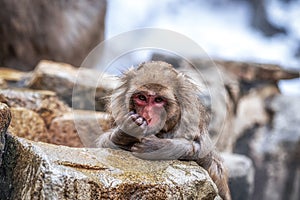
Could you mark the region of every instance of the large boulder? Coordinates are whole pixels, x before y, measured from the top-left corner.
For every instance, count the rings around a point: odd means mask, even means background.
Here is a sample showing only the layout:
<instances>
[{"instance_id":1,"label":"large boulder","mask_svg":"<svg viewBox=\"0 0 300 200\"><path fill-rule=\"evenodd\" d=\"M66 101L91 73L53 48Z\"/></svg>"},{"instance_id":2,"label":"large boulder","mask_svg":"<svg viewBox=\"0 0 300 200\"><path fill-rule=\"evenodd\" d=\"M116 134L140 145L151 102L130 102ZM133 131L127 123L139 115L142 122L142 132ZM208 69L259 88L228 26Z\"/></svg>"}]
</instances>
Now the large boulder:
<instances>
[{"instance_id":1,"label":"large boulder","mask_svg":"<svg viewBox=\"0 0 300 200\"><path fill-rule=\"evenodd\" d=\"M55 93L51 91L41 90L41 91L25 89L0 89L0 102L5 103L10 107L21 107L29 109L34 111L40 115L43 119L47 127L49 126L51 122L55 117L59 116L68 111L70 111L70 109L65 103L58 99Z\"/></svg>"},{"instance_id":2,"label":"large boulder","mask_svg":"<svg viewBox=\"0 0 300 200\"><path fill-rule=\"evenodd\" d=\"M141 160L133 156L128 152L120 150L102 149L91 149L73 148L34 142L14 136L8 135L6 143L7 147L3 155L3 163L0 168L0 199L100 199L200 199L212 199L219 198L217 189L206 171L200 167L194 162L170 161L153 161Z\"/></svg>"},{"instance_id":3,"label":"large boulder","mask_svg":"<svg viewBox=\"0 0 300 200\"><path fill-rule=\"evenodd\" d=\"M95 70L83 68L78 69L73 66L68 64L49 61L44 60L40 62L32 73L24 82L24 87L28 87L33 89L44 90L49 90L53 91L63 100L70 106L77 109L84 109L104 111L106 102L105 99L111 92L119 83L114 77L103 74Z\"/></svg>"}]
</instances>

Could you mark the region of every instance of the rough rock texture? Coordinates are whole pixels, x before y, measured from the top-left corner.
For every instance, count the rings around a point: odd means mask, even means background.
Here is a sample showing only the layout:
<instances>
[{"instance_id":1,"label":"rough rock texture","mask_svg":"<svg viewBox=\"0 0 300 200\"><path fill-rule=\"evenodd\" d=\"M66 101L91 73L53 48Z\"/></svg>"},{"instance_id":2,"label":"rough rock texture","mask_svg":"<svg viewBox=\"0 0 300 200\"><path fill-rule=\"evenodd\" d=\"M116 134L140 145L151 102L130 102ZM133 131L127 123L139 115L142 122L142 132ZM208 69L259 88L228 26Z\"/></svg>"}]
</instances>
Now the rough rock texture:
<instances>
[{"instance_id":1,"label":"rough rock texture","mask_svg":"<svg viewBox=\"0 0 300 200\"><path fill-rule=\"evenodd\" d=\"M252 158L256 169L255 184L254 199L277 200L284 199L296 200L300 198L299 187L300 183L300 132L299 128L300 120L299 109L300 111L300 97L280 96L276 96L275 98L267 102L267 109L272 117L269 124L262 126L257 126L248 131L248 134L238 140L236 148L236 152L245 154Z\"/></svg>"},{"instance_id":2,"label":"rough rock texture","mask_svg":"<svg viewBox=\"0 0 300 200\"><path fill-rule=\"evenodd\" d=\"M9 109L7 105L2 103L0 103L0 167L2 163L2 155L4 152L5 144L6 132L11 120L11 114Z\"/></svg>"},{"instance_id":3,"label":"rough rock texture","mask_svg":"<svg viewBox=\"0 0 300 200\"><path fill-rule=\"evenodd\" d=\"M94 147L93 144L95 144L95 140L100 133L109 129L112 125L112 121L110 117L107 113L88 111L78 110L74 110L71 112L66 113L61 116L54 119L51 124L48 133L52 139L51 143L56 144L64 145L74 147L83 147L83 143L85 147Z\"/></svg>"},{"instance_id":4,"label":"rough rock texture","mask_svg":"<svg viewBox=\"0 0 300 200\"><path fill-rule=\"evenodd\" d=\"M23 107L13 107L9 110L11 110L12 118L11 123L8 130L14 134L20 137L26 138L35 141L40 141L47 142L51 143L51 138L47 132L46 124L45 123L43 119L35 112L31 110L27 109Z\"/></svg>"},{"instance_id":5,"label":"rough rock texture","mask_svg":"<svg viewBox=\"0 0 300 200\"><path fill-rule=\"evenodd\" d=\"M43 59L48 59L70 63L77 66L81 64L89 52L104 39L104 28L106 9L106 0L72 1L55 1L41 0L32 2L31 0L16 1L6 0L2 0L0 3L1 10L0 15L1 28L0 26L0 66L17 68L24 70L32 70L38 62Z\"/></svg>"},{"instance_id":6,"label":"rough rock texture","mask_svg":"<svg viewBox=\"0 0 300 200\"><path fill-rule=\"evenodd\" d=\"M25 86L34 89L50 90L56 92L58 96L74 108L79 109L84 109L104 111L106 100L105 99L115 87L118 83L115 78L102 74L100 72L88 69L82 68L80 70L70 65L62 63L58 63L49 61L41 61L36 68L33 73L31 77L26 81Z\"/></svg>"},{"instance_id":7,"label":"rough rock texture","mask_svg":"<svg viewBox=\"0 0 300 200\"><path fill-rule=\"evenodd\" d=\"M222 153L221 155L224 160L224 163L228 170L229 181L229 186L233 200L252 200L254 189L254 182L255 170L251 160L248 157L237 154Z\"/></svg>"},{"instance_id":8,"label":"rough rock texture","mask_svg":"<svg viewBox=\"0 0 300 200\"><path fill-rule=\"evenodd\" d=\"M3 156L3 164L0 168L0 199L94 199L185 199L210 199L219 198L217 195L216 187L209 177L206 171L193 162L165 161L149 161L137 159L128 152L105 149L79 149L33 142L13 136L8 135L6 151Z\"/></svg>"},{"instance_id":9,"label":"rough rock texture","mask_svg":"<svg viewBox=\"0 0 300 200\"><path fill-rule=\"evenodd\" d=\"M0 91L0 102L6 103L10 107L23 107L34 111L40 115L44 120L47 127L49 126L52 120L56 117L61 115L65 112L70 111L70 108L66 104L59 100L54 92L48 91L42 91L22 89L4 89Z\"/></svg>"}]
</instances>

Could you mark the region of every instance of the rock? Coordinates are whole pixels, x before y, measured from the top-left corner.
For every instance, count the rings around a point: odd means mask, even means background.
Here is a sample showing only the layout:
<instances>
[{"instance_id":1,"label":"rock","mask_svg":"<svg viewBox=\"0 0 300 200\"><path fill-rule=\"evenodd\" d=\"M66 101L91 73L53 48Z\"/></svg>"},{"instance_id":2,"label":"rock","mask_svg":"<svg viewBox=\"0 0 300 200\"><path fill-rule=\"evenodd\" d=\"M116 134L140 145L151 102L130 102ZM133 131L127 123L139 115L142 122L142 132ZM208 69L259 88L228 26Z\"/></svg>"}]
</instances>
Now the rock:
<instances>
[{"instance_id":1,"label":"rock","mask_svg":"<svg viewBox=\"0 0 300 200\"><path fill-rule=\"evenodd\" d=\"M223 153L221 155L224 160L224 163L228 170L229 181L229 187L231 192L232 200L241 200L239 199L248 200L252 200L253 193L254 189L254 178L255 172L254 167L251 160L247 157L242 155L236 154Z\"/></svg>"},{"instance_id":2,"label":"rock","mask_svg":"<svg viewBox=\"0 0 300 200\"><path fill-rule=\"evenodd\" d=\"M0 78L0 89L5 88L7 88L7 83L4 79Z\"/></svg>"},{"instance_id":3,"label":"rock","mask_svg":"<svg viewBox=\"0 0 300 200\"><path fill-rule=\"evenodd\" d=\"M235 152L247 154L253 161L256 169L254 199L264 199L269 200L290 199L295 200L300 198L299 188L300 178L300 133L299 128L300 120L300 116L299 112L300 108L300 97L294 96L280 96L280 95L269 101L268 101L266 106L271 118L268 124L262 126L258 126L252 130L248 137L244 139L240 139L237 143L239 148L243 145L244 149L237 148Z\"/></svg>"},{"instance_id":4,"label":"rock","mask_svg":"<svg viewBox=\"0 0 300 200\"><path fill-rule=\"evenodd\" d=\"M79 110L71 110L70 108L58 99L54 92L48 91L29 90L23 89L7 89L3 90L0 90L0 102L8 104L11 108L13 119L9 130L15 135L35 141L40 141L60 145L75 147L87 147L94 147L95 141L101 133L102 133L112 127L112 120L107 113Z\"/></svg>"},{"instance_id":5,"label":"rock","mask_svg":"<svg viewBox=\"0 0 300 200\"><path fill-rule=\"evenodd\" d=\"M6 132L11 120L11 114L9 109L7 105L2 103L0 103L0 167L2 164L2 153L3 155L5 144L6 146L5 140L6 136Z\"/></svg>"},{"instance_id":6,"label":"rock","mask_svg":"<svg viewBox=\"0 0 300 200\"><path fill-rule=\"evenodd\" d=\"M200 167L194 162L172 161L153 161L141 160L133 156L128 152L120 150L104 149L91 149L73 148L33 142L13 136L8 135L7 140L7 147L3 157L4 164L0 167L0 199L112 199L204 199L210 199L219 198L216 187L205 170Z\"/></svg>"},{"instance_id":7,"label":"rock","mask_svg":"<svg viewBox=\"0 0 300 200\"><path fill-rule=\"evenodd\" d=\"M0 68L0 79L2 79L8 81L12 81L16 82L21 80L28 74L26 73L18 70L7 68Z\"/></svg>"},{"instance_id":8,"label":"rock","mask_svg":"<svg viewBox=\"0 0 300 200\"><path fill-rule=\"evenodd\" d=\"M4 28L0 28L0 66L10 67L29 71L42 59L47 59L70 63L76 66L80 65L91 50L104 39L106 7L106 0L72 1L63 1L58 3L50 1L39 1L33 2L29 0L25 0L21 2L15 2L8 0L3 0L1 3L2 12L0 14L0 21Z\"/></svg>"},{"instance_id":9,"label":"rock","mask_svg":"<svg viewBox=\"0 0 300 200\"><path fill-rule=\"evenodd\" d=\"M66 112L70 111L70 108L66 104L59 100L54 92L48 91L42 91L22 89L0 89L0 101L5 103L11 107L23 107L36 112L43 118L47 127L50 125L52 120L56 117L61 115Z\"/></svg>"},{"instance_id":10,"label":"rock","mask_svg":"<svg viewBox=\"0 0 300 200\"><path fill-rule=\"evenodd\" d=\"M268 99L273 97L275 94L279 94L278 88L272 84L266 84L260 88L252 89L246 94L240 98L237 107L237 109L233 125L234 129L233 130L234 136L231 136L234 142L231 147L233 150L236 141L244 135L242 134L246 134L247 130L251 129L256 126L262 126L269 123L270 119L269 112L265 108L265 103Z\"/></svg>"},{"instance_id":11,"label":"rock","mask_svg":"<svg viewBox=\"0 0 300 200\"><path fill-rule=\"evenodd\" d=\"M51 143L55 144L64 145L72 147L83 147L83 143L85 147L95 147L95 141L103 131L106 131L112 127L112 120L107 113L88 111L78 110L74 110L71 112L66 113L61 116L54 119L51 124L49 130L49 134L52 139Z\"/></svg>"},{"instance_id":12,"label":"rock","mask_svg":"<svg viewBox=\"0 0 300 200\"><path fill-rule=\"evenodd\" d=\"M242 80L248 82L256 82L267 81L272 82L286 79L290 79L299 78L299 71L293 70L287 70L283 68L278 65L272 64L255 63L247 62L225 61L218 60L214 60L214 62L227 71L231 72L233 74L238 77L239 80Z\"/></svg>"},{"instance_id":13,"label":"rock","mask_svg":"<svg viewBox=\"0 0 300 200\"><path fill-rule=\"evenodd\" d=\"M11 123L8 130L15 135L28 139L35 141L38 141L47 142L51 143L52 137L48 134L47 129L44 121L40 116L40 115L33 111L25 108L23 107L12 107L11 110L12 118Z\"/></svg>"},{"instance_id":14,"label":"rock","mask_svg":"<svg viewBox=\"0 0 300 200\"><path fill-rule=\"evenodd\" d=\"M82 68L80 70L68 64L52 62L50 61L41 61L36 68L33 73L31 77L26 81L25 86L33 89L48 90L54 91L57 95L71 106L76 109L84 109L104 111L105 107L105 99L111 92L115 88L118 83L116 79L100 73L100 72L94 70Z\"/></svg>"}]
</instances>

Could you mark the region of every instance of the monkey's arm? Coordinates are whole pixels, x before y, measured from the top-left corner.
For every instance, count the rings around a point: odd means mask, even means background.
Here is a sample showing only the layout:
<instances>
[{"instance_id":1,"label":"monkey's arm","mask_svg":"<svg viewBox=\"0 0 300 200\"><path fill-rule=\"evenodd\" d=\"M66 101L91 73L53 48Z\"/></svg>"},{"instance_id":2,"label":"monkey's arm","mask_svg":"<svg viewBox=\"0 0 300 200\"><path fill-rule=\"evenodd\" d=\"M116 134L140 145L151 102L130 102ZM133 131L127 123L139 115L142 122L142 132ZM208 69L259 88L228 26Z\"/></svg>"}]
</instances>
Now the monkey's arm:
<instances>
[{"instance_id":1,"label":"monkey's arm","mask_svg":"<svg viewBox=\"0 0 300 200\"><path fill-rule=\"evenodd\" d=\"M191 160L196 160L204 157L208 154L213 150L212 145L209 138L201 138L200 141L190 141L186 139L182 138L164 139L157 138L157 137L153 135L151 136L145 137L140 140L140 142L136 143L132 146L131 150L135 156L143 159L154 160L170 160L174 159ZM208 140L204 142L202 140Z\"/></svg>"},{"instance_id":2,"label":"monkey's arm","mask_svg":"<svg viewBox=\"0 0 300 200\"><path fill-rule=\"evenodd\" d=\"M97 147L110 148L116 149L121 148L121 149L130 150L133 144L139 141L138 140L138 139L125 133L120 129L118 128L116 128L101 135L98 139L97 143Z\"/></svg>"},{"instance_id":3,"label":"monkey's arm","mask_svg":"<svg viewBox=\"0 0 300 200\"><path fill-rule=\"evenodd\" d=\"M136 114L132 112L131 112L127 115L126 115L124 120L120 125L108 132L101 135L98 140L97 145L98 147L111 148L115 148L115 149L119 148L127 150L130 150L134 143L139 142L139 138L143 137L146 126L146 124L145 120Z\"/></svg>"}]
</instances>

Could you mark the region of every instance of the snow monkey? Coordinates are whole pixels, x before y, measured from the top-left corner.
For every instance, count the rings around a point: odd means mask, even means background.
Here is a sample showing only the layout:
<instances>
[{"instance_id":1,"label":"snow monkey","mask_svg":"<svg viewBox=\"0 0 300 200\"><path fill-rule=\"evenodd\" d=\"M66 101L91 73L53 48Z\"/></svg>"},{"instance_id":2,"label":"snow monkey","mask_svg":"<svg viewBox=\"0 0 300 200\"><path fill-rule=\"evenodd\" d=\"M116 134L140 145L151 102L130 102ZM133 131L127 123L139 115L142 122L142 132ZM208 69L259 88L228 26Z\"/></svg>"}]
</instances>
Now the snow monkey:
<instances>
[{"instance_id":1,"label":"snow monkey","mask_svg":"<svg viewBox=\"0 0 300 200\"><path fill-rule=\"evenodd\" d=\"M208 133L208 117L205 108L200 99L198 86L192 82L190 78L181 73L177 72L170 64L159 61L143 63L135 69L133 68L124 73L121 79L121 84L112 94L108 108L112 115L115 121L116 127L105 133L100 136L97 142L98 147L118 148L130 151L136 156L143 159L154 160L168 160L172 159L187 160L193 160L206 169L217 186L221 197L226 200L231 199L227 181L227 176L226 171L220 158L214 149Z\"/></svg>"}]
</instances>

